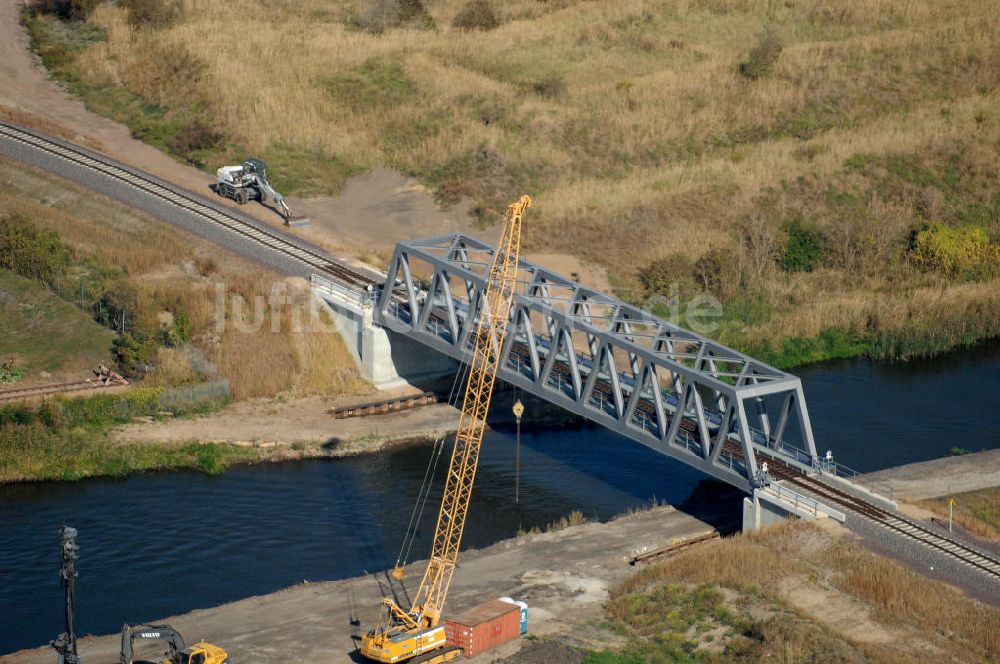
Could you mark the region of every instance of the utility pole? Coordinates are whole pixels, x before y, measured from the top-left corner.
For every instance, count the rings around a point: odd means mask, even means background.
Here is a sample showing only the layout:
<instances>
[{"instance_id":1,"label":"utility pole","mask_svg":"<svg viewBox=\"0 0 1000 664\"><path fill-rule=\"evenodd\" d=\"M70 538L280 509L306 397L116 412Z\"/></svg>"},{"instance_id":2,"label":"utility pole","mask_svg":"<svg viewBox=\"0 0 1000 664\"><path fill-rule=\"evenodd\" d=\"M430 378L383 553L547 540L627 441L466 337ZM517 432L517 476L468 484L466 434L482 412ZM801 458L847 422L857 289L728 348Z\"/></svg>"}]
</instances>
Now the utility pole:
<instances>
[{"instance_id":1,"label":"utility pole","mask_svg":"<svg viewBox=\"0 0 1000 664\"><path fill-rule=\"evenodd\" d=\"M521 401L517 399L512 408L513 413L516 419L516 449L515 472L515 503L519 503L519 479L520 453L519 449L520 445L520 431L521 417L524 411L524 407Z\"/></svg>"},{"instance_id":2,"label":"utility pole","mask_svg":"<svg viewBox=\"0 0 1000 664\"><path fill-rule=\"evenodd\" d=\"M78 575L75 564L79 556L79 548L76 542L77 529L64 525L60 528L62 568L60 572L65 598L65 631L49 644L58 652L58 664L80 664L77 649L75 629L75 580Z\"/></svg>"}]
</instances>

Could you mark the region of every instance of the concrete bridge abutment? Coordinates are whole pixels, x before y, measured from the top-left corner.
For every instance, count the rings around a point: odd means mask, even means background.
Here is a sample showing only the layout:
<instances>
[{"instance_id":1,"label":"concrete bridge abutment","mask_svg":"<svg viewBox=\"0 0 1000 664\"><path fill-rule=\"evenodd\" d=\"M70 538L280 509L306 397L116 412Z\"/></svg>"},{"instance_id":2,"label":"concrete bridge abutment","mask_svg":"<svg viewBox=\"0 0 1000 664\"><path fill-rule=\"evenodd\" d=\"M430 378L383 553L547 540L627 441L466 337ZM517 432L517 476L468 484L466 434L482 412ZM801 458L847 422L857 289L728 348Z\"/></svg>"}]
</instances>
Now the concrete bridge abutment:
<instances>
[{"instance_id":1,"label":"concrete bridge abutment","mask_svg":"<svg viewBox=\"0 0 1000 664\"><path fill-rule=\"evenodd\" d=\"M363 378L382 391L410 385L423 389L443 377L452 374L457 368L457 362L419 342L375 324L373 320L373 294L352 291L315 276L312 280L313 294L317 305L330 319L342 337Z\"/></svg>"},{"instance_id":2,"label":"concrete bridge abutment","mask_svg":"<svg viewBox=\"0 0 1000 664\"><path fill-rule=\"evenodd\" d=\"M809 520L832 518L843 524L846 518L843 513L800 493L788 488L779 481L760 487L754 488L752 495L743 498L743 532L752 532L781 522L791 517Z\"/></svg>"}]
</instances>

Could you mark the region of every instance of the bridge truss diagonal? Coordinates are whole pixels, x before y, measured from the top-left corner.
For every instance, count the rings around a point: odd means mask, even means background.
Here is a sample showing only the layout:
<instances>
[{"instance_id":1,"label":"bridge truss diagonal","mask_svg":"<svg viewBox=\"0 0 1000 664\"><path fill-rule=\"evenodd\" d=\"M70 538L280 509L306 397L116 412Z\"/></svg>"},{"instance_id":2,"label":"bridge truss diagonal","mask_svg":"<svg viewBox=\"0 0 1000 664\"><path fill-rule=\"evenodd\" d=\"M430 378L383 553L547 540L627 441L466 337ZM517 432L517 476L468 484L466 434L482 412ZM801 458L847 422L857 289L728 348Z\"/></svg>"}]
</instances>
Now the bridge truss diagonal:
<instances>
[{"instance_id":1,"label":"bridge truss diagonal","mask_svg":"<svg viewBox=\"0 0 1000 664\"><path fill-rule=\"evenodd\" d=\"M819 465L803 389L799 378L654 315L522 259L507 336L501 352L499 377L510 384L747 491L766 483L761 462L774 458L809 471ZM472 330L481 307L486 273L495 248L475 238L458 233L398 243L374 314L374 322L465 362L472 348Z\"/></svg>"}]
</instances>

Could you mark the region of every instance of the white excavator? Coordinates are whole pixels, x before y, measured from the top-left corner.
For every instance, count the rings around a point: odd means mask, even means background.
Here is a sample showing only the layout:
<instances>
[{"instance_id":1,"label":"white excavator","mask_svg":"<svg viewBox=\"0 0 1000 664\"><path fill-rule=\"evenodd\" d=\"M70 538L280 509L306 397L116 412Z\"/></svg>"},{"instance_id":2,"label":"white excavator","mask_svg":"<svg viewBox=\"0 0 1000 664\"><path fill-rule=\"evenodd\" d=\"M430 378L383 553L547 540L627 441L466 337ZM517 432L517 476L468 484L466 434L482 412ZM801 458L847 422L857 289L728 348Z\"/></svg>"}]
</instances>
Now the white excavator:
<instances>
[{"instance_id":1,"label":"white excavator","mask_svg":"<svg viewBox=\"0 0 1000 664\"><path fill-rule=\"evenodd\" d=\"M264 204L269 197L288 226L303 226L308 224L308 218L292 215L281 194L272 187L267 178L266 164L262 160L251 157L239 165L222 167L217 170L216 192L220 195L233 200L242 205L252 200L257 200Z\"/></svg>"}]
</instances>

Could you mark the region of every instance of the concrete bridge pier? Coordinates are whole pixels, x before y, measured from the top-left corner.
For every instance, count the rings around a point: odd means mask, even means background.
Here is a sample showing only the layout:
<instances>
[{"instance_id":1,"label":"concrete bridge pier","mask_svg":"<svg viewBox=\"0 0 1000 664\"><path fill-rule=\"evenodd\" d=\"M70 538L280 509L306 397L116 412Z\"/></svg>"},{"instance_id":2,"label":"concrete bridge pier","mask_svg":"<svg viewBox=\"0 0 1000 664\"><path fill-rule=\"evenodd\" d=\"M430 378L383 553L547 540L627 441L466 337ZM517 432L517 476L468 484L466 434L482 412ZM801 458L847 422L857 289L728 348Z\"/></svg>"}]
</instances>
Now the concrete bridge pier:
<instances>
[{"instance_id":1,"label":"concrete bridge pier","mask_svg":"<svg viewBox=\"0 0 1000 664\"><path fill-rule=\"evenodd\" d=\"M442 377L452 374L457 368L457 362L423 344L375 324L372 317L375 293L362 293L347 288L313 274L311 281L314 298L319 309L329 317L338 330L364 379L372 383L377 389L388 390L407 385L424 389Z\"/></svg>"}]
</instances>

